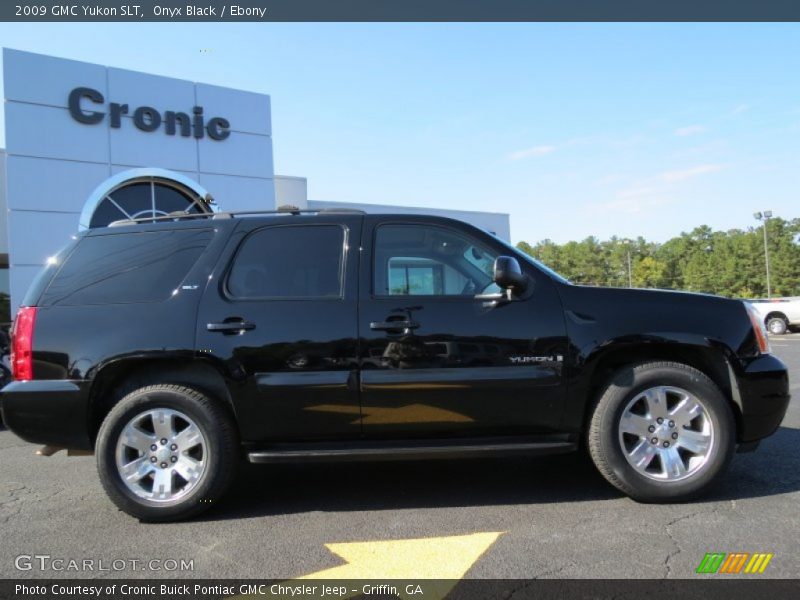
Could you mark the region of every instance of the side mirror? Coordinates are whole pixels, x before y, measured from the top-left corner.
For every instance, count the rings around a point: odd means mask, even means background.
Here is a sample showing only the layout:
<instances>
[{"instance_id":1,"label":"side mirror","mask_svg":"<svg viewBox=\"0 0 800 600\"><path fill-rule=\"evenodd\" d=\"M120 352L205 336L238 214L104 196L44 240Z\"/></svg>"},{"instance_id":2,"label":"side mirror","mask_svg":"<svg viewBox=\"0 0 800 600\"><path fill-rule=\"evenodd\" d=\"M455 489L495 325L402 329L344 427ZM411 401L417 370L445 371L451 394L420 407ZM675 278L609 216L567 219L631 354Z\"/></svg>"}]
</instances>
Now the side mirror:
<instances>
[{"instance_id":1,"label":"side mirror","mask_svg":"<svg viewBox=\"0 0 800 600\"><path fill-rule=\"evenodd\" d=\"M527 286L527 280L520 267L519 263L516 258L508 256L498 256L495 261L494 266L494 282L501 288L505 290L509 289L518 294L524 293Z\"/></svg>"}]
</instances>

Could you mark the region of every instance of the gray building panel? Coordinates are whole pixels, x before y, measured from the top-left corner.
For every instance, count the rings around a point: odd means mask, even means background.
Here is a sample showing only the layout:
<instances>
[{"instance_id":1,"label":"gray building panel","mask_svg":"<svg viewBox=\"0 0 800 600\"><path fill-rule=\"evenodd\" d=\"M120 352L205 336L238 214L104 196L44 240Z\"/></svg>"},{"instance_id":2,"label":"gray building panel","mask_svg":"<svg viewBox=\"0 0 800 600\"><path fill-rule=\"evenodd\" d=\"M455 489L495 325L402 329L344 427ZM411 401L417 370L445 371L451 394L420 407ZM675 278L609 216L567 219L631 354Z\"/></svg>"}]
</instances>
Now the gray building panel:
<instances>
[{"instance_id":1,"label":"gray building panel","mask_svg":"<svg viewBox=\"0 0 800 600\"><path fill-rule=\"evenodd\" d=\"M7 221L7 213L8 209L7 205L6 182L6 155L4 150L0 148L0 255L4 255L7 257L8 252Z\"/></svg>"},{"instance_id":2,"label":"gray building panel","mask_svg":"<svg viewBox=\"0 0 800 600\"><path fill-rule=\"evenodd\" d=\"M211 85L197 83L196 88L197 104L203 106L207 115L225 115L231 122L232 131L271 136L271 98L266 95L243 91Z\"/></svg>"},{"instance_id":3,"label":"gray building panel","mask_svg":"<svg viewBox=\"0 0 800 600\"><path fill-rule=\"evenodd\" d=\"M4 48L3 53L4 94L7 101L21 102L67 108L67 93L79 80L79 85L95 89L107 96L107 84L106 67L99 65Z\"/></svg>"},{"instance_id":4,"label":"gray building panel","mask_svg":"<svg viewBox=\"0 0 800 600\"><path fill-rule=\"evenodd\" d=\"M123 127L119 129L110 129L109 134L110 164L134 167L157 166L163 168L196 173L198 170L197 141L190 137L144 134L136 129L132 124L123 122Z\"/></svg>"},{"instance_id":5,"label":"gray building panel","mask_svg":"<svg viewBox=\"0 0 800 600\"><path fill-rule=\"evenodd\" d=\"M102 127L81 124L71 119L66 108L55 107L11 101L5 101L6 150L9 156L24 156L104 163L109 163L108 140L108 132Z\"/></svg>"},{"instance_id":6,"label":"gray building panel","mask_svg":"<svg viewBox=\"0 0 800 600\"><path fill-rule=\"evenodd\" d=\"M8 170L14 175L8 181L9 210L80 212L86 200L96 187L110 175L108 164L69 161L23 156L8 156Z\"/></svg>"},{"instance_id":7,"label":"gray building panel","mask_svg":"<svg viewBox=\"0 0 800 600\"><path fill-rule=\"evenodd\" d=\"M142 166L118 165L111 165L111 175L120 175L118 174L129 172L136 169L142 168ZM199 181L199 174L195 171L184 171L176 169L169 169L170 172L185 176Z\"/></svg>"},{"instance_id":8,"label":"gray building panel","mask_svg":"<svg viewBox=\"0 0 800 600\"><path fill-rule=\"evenodd\" d=\"M181 111L191 113L191 109L195 104L195 84L189 81L123 69L109 67L107 70L108 86L106 101L129 104L129 113L127 118L131 120L134 109L138 107L151 107L163 113L166 110Z\"/></svg>"},{"instance_id":9,"label":"gray building panel","mask_svg":"<svg viewBox=\"0 0 800 600\"><path fill-rule=\"evenodd\" d=\"M200 171L206 173L235 175L264 178L266 171L264 167L265 163L273 164L271 137L254 134L242 133L234 131L224 143L210 143L199 145L198 151ZM270 167L270 180L273 179Z\"/></svg>"},{"instance_id":10,"label":"gray building panel","mask_svg":"<svg viewBox=\"0 0 800 600\"><path fill-rule=\"evenodd\" d=\"M201 173L199 178L202 186L206 188L213 197L218 207L222 210L238 210L244 211L267 210L272 210L276 206L275 196L275 187L272 180L239 176Z\"/></svg>"}]
</instances>

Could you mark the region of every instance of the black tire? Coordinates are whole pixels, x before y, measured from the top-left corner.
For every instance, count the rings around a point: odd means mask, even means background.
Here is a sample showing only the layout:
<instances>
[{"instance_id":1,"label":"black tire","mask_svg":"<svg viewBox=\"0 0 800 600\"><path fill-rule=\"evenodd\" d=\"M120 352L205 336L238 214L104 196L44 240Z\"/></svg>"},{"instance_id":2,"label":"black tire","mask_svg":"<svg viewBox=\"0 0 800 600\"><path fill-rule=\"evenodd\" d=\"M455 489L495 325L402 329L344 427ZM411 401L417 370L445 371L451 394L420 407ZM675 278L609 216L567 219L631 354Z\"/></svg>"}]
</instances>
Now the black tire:
<instances>
[{"instance_id":1,"label":"black tire","mask_svg":"<svg viewBox=\"0 0 800 600\"><path fill-rule=\"evenodd\" d=\"M766 325L768 332L773 335L782 335L788 332L788 324L786 320L782 317L772 317L767 320Z\"/></svg>"},{"instance_id":2,"label":"black tire","mask_svg":"<svg viewBox=\"0 0 800 600\"><path fill-rule=\"evenodd\" d=\"M101 425L96 444L96 459L101 482L111 500L123 511L139 519L152 522L180 520L195 516L213 506L223 495L234 479L238 463L239 443L234 420L227 407L197 390L184 386L171 384L148 385L128 393L111 410ZM177 411L191 418L205 437L205 470L194 486L182 497L174 501L158 502L139 497L123 482L116 461L117 443L126 425L138 415L154 409L167 409Z\"/></svg>"},{"instance_id":3,"label":"black tire","mask_svg":"<svg viewBox=\"0 0 800 600\"><path fill-rule=\"evenodd\" d=\"M587 435L587 443L590 455L596 467L606 480L625 494L640 502L679 502L691 499L710 489L726 469L735 451L736 426L730 404L712 380L696 369L680 363L668 362L650 362L625 367L616 372L601 392L592 410ZM704 406L713 426L714 440L705 463L685 478L672 481L654 479L638 472L626 459L620 439L620 423L623 412L628 404L644 391L657 386L669 386L683 389L695 396Z\"/></svg>"}]
</instances>

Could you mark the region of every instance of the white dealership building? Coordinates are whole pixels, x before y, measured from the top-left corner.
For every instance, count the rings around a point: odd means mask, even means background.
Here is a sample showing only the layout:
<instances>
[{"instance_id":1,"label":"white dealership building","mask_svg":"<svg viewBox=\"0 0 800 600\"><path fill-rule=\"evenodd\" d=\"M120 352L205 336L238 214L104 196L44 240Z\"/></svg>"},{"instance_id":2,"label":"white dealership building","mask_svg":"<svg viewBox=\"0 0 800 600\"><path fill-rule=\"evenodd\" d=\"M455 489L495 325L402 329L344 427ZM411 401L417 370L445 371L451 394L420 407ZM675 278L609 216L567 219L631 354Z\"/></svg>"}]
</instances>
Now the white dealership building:
<instances>
[{"instance_id":1,"label":"white dealership building","mask_svg":"<svg viewBox=\"0 0 800 600\"><path fill-rule=\"evenodd\" d=\"M462 219L509 240L508 214L337 202L307 199L306 178L274 174L270 95L261 94L4 48L3 59L5 150L0 150L0 306L0 322L5 322L17 307L38 270L77 231L129 217L145 217L179 211L223 210L228 211L273 210L285 204L305 209L344 207L373 212L423 212Z\"/></svg>"}]
</instances>

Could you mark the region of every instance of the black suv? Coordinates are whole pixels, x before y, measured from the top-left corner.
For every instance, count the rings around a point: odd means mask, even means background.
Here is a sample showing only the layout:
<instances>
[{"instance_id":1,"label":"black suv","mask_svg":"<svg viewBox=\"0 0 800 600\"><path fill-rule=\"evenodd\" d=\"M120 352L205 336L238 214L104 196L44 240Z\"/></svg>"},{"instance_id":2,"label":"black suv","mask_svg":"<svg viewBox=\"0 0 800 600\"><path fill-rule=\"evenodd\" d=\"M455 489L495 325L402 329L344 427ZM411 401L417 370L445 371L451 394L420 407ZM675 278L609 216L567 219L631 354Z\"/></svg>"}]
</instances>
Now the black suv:
<instances>
[{"instance_id":1,"label":"black suv","mask_svg":"<svg viewBox=\"0 0 800 600\"><path fill-rule=\"evenodd\" d=\"M268 214L230 214L119 223L81 234L46 267L29 291L15 321L12 338L14 381L2 390L2 410L7 426L25 440L58 448L95 451L101 481L110 497L123 510L144 520L169 520L195 515L219 500L233 479L241 454L254 463L315 459L427 458L506 453L562 453L586 446L602 476L626 494L645 502L684 500L709 487L723 471L737 448L749 449L779 426L789 403L788 371L771 353L761 318L744 302L705 295L646 290L592 288L575 285L486 232L457 221L429 216L367 215L346 210Z\"/></svg>"}]
</instances>

